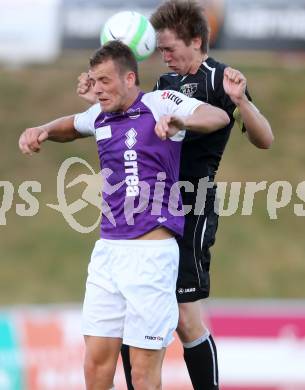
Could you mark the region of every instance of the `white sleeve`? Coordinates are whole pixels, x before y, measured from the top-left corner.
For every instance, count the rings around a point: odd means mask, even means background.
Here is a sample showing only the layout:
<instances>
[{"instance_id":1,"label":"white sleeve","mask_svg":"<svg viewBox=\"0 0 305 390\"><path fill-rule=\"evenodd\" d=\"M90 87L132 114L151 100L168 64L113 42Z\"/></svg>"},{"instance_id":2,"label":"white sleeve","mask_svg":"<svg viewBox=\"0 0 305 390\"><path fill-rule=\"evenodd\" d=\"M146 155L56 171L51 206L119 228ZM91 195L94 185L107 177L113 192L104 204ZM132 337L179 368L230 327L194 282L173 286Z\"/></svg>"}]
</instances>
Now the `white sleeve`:
<instances>
[{"instance_id":1,"label":"white sleeve","mask_svg":"<svg viewBox=\"0 0 305 390\"><path fill-rule=\"evenodd\" d=\"M158 90L145 94L142 99L143 103L149 107L153 114L156 121L157 121L164 115L169 115L186 116L190 115L194 112L196 108L205 103L194 98L187 97L187 96L179 92L170 90ZM185 135L185 130L180 130L177 134L169 138L173 141L180 142L184 139Z\"/></svg>"},{"instance_id":2,"label":"white sleeve","mask_svg":"<svg viewBox=\"0 0 305 390\"><path fill-rule=\"evenodd\" d=\"M194 98L187 97L187 96L179 92L170 90L157 90L153 92L148 93L143 96L143 101L151 110L157 122L162 115L170 115L187 116L192 114L198 106L205 103Z\"/></svg>"},{"instance_id":3,"label":"white sleeve","mask_svg":"<svg viewBox=\"0 0 305 390\"><path fill-rule=\"evenodd\" d=\"M94 124L97 117L101 112L101 107L99 103L97 103L89 108L87 111L80 113L76 114L74 118L74 126L75 130L82 134L87 135L95 135L95 129Z\"/></svg>"}]
</instances>

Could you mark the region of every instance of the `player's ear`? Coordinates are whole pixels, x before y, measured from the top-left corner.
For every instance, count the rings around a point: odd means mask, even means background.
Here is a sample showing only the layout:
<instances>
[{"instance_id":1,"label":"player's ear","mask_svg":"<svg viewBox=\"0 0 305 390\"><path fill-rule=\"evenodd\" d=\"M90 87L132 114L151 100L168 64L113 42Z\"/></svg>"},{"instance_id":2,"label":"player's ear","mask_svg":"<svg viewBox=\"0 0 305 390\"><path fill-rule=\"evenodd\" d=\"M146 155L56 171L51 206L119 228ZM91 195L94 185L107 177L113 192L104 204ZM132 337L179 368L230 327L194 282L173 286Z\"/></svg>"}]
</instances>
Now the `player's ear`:
<instances>
[{"instance_id":1,"label":"player's ear","mask_svg":"<svg viewBox=\"0 0 305 390\"><path fill-rule=\"evenodd\" d=\"M135 85L136 81L136 76L134 72L130 71L128 72L127 72L125 77L126 81L127 84L129 88L133 87Z\"/></svg>"},{"instance_id":2,"label":"player's ear","mask_svg":"<svg viewBox=\"0 0 305 390\"><path fill-rule=\"evenodd\" d=\"M201 48L202 42L202 38L198 36L199 37L196 37L192 38L192 43L194 48L198 50L199 49Z\"/></svg>"}]
</instances>

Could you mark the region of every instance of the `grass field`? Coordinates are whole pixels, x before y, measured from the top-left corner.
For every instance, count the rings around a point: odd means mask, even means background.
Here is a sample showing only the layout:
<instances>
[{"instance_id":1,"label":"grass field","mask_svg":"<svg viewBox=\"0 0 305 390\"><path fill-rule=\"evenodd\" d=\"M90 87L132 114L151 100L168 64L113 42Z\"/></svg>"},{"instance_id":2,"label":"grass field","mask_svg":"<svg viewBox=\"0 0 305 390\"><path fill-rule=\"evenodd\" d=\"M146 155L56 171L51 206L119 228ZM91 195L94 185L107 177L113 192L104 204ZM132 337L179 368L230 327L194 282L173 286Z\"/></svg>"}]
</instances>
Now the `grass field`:
<instances>
[{"instance_id":1,"label":"grass field","mask_svg":"<svg viewBox=\"0 0 305 390\"><path fill-rule=\"evenodd\" d=\"M256 150L238 130L234 129L219 170L218 181L242 181L242 194L245 182L256 182L267 181L266 189L255 196L252 216L241 216L241 201L236 215L221 218L216 244L213 250L212 275L212 297L304 298L305 260L304 217L294 215L294 203L304 203L296 197L297 184L304 181L305 155L303 149L304 139L305 107L305 57L283 54L253 53L214 53L221 60L239 68L247 75L249 88L256 104L271 122L276 139L272 149L268 151ZM0 68L0 122L1 130L0 181L11 181L14 187L14 198L12 207L6 214L6 224L0 227L0 304L80 301L83 295L87 264L93 243L98 237L98 229L89 234L81 234L71 229L61 214L47 207L46 203L57 203L56 186L57 171L66 157L77 156L86 160L98 172L97 156L94 142L90 139L70 144L45 144L41 153L30 158L22 156L18 151L17 142L19 135L24 128L42 123L58 116L84 110L86 106L75 94L76 77L87 67L88 52L66 52L57 62L46 66L31 66L20 69ZM41 182L41 192L34 194L39 203L39 212L33 217L22 217L16 214L16 205L24 203L17 192L21 183L30 180ZM267 191L275 181L285 181L291 183L292 197L288 205L278 210L278 219L270 220L267 210ZM144 90L149 90L162 69L158 60L154 58L140 66ZM76 216L80 222L90 225L96 220L97 208L89 205ZM85 188L81 183L69 192L69 201L76 200ZM83 173L84 168L74 169L73 174ZM4 189L0 182L0 199L3 199Z\"/></svg>"}]
</instances>

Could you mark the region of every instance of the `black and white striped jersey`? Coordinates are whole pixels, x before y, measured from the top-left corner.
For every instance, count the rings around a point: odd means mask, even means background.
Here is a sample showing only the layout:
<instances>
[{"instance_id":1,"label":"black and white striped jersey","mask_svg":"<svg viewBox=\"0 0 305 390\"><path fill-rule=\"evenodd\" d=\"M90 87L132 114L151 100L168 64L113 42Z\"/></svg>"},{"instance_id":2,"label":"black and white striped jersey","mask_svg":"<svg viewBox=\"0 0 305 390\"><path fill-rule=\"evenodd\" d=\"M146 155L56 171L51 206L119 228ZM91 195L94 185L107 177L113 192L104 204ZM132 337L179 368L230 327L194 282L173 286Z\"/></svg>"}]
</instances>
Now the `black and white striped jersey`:
<instances>
[{"instance_id":1,"label":"black and white striped jersey","mask_svg":"<svg viewBox=\"0 0 305 390\"><path fill-rule=\"evenodd\" d=\"M230 122L228 126L218 131L208 134L203 135L198 133L188 132L183 142L180 167L180 176L183 178L188 177L199 178L209 176L210 180L213 181L232 128L234 124L234 119L236 107L224 90L223 85L223 73L227 65L218 62L212 58L209 58L201 64L196 74L187 74L183 76L176 73L167 73L161 76L154 89L169 89L181 92L188 96L221 108L227 112L230 118ZM247 97L251 100L248 92Z\"/></svg>"}]
</instances>

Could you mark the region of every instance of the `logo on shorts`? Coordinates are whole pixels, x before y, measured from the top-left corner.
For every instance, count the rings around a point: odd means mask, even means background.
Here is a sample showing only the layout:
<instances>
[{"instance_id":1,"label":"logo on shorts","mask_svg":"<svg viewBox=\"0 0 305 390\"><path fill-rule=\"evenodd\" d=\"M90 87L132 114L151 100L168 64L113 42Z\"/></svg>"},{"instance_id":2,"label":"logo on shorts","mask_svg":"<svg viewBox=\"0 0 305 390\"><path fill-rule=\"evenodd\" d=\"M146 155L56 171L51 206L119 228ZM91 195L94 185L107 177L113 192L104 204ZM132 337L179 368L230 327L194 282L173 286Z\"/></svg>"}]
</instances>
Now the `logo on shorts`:
<instances>
[{"instance_id":1,"label":"logo on shorts","mask_svg":"<svg viewBox=\"0 0 305 390\"><path fill-rule=\"evenodd\" d=\"M195 292L196 290L195 286L194 288L187 288L183 289L185 288L180 288L178 289L178 293L181 294Z\"/></svg>"},{"instance_id":2,"label":"logo on shorts","mask_svg":"<svg viewBox=\"0 0 305 390\"><path fill-rule=\"evenodd\" d=\"M146 335L145 338L145 339L150 340L163 341L163 337L159 336L150 336Z\"/></svg>"}]
</instances>

